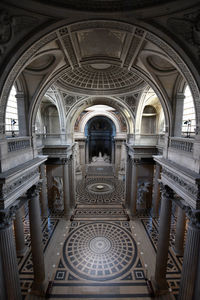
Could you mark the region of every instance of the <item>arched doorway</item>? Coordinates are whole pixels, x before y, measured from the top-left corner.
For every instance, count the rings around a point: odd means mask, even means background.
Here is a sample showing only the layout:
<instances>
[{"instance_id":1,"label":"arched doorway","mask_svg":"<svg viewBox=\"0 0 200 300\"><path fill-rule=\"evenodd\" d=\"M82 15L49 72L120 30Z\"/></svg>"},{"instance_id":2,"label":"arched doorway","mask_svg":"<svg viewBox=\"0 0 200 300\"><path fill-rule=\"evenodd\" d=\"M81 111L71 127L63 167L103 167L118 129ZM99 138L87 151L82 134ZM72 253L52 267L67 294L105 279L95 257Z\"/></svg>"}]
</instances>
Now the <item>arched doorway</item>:
<instances>
[{"instance_id":1,"label":"arched doorway","mask_svg":"<svg viewBox=\"0 0 200 300\"><path fill-rule=\"evenodd\" d=\"M91 118L86 125L85 130L85 134L87 138L87 142L89 161L90 162L92 161L92 157L101 155L104 156L108 156L110 162L113 161L114 153L114 146L113 148L114 142L114 137L116 133L116 131L114 123L108 118L104 116L96 116L92 118Z\"/></svg>"}]
</instances>

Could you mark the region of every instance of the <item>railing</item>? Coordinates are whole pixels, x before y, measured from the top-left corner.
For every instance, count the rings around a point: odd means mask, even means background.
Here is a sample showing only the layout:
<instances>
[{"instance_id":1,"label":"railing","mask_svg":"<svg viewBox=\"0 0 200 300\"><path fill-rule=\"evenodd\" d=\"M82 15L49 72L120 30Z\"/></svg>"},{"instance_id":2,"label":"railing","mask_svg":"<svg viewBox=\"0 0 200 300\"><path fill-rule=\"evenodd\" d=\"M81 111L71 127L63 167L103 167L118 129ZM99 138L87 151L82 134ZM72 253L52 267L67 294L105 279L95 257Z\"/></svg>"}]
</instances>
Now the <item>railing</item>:
<instances>
[{"instance_id":1,"label":"railing","mask_svg":"<svg viewBox=\"0 0 200 300\"><path fill-rule=\"evenodd\" d=\"M194 139L183 138L171 137L170 140L170 147L172 148L186 152L192 153L193 151L193 149Z\"/></svg>"},{"instance_id":2,"label":"railing","mask_svg":"<svg viewBox=\"0 0 200 300\"><path fill-rule=\"evenodd\" d=\"M66 134L45 134L41 133L43 134L36 134L36 138L37 146L39 147L43 145L45 146L46 145L51 145L64 144L65 142Z\"/></svg>"},{"instance_id":3,"label":"railing","mask_svg":"<svg viewBox=\"0 0 200 300\"><path fill-rule=\"evenodd\" d=\"M134 137L134 144L137 145L146 145L153 146L157 145L159 136L158 134L135 134Z\"/></svg>"},{"instance_id":4,"label":"railing","mask_svg":"<svg viewBox=\"0 0 200 300\"><path fill-rule=\"evenodd\" d=\"M9 138L8 143L8 152L12 152L22 150L30 147L31 145L30 137L19 137L17 138Z\"/></svg>"}]
</instances>

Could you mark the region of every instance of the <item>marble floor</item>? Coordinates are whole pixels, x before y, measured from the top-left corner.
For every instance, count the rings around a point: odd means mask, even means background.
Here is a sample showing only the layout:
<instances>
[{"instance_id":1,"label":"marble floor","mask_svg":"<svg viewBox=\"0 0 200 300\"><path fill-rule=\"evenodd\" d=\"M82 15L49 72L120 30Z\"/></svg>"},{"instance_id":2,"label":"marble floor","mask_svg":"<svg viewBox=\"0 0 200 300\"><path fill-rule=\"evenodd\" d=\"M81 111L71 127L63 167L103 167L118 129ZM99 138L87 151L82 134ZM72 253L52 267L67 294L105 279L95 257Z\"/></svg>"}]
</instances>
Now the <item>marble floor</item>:
<instances>
[{"instance_id":1,"label":"marble floor","mask_svg":"<svg viewBox=\"0 0 200 300\"><path fill-rule=\"evenodd\" d=\"M113 175L105 178L102 173L94 177L94 168L91 175L78 185L77 196L80 192L80 186L85 186L85 193L82 187L83 194L77 198L77 207L72 221L65 220L60 213L54 213L42 221L43 238L48 286L45 298L53 299L151 299L147 286L146 279L151 277L154 273L157 245L159 220L147 214L141 215L130 221L123 204L124 199L122 195L124 190L123 183L118 181ZM24 257L18 257L19 270L22 289L24 299L40 299L29 294L33 278L33 269L31 256L28 213L24 219L26 243L28 247L28 251ZM167 278L171 295L155 299L175 299L178 293L182 261L182 257L176 257L172 251L175 226L175 219L173 217L170 243ZM104 190L105 199L111 201L96 201L103 196L99 190ZM114 200L117 186L119 187L118 199ZM104 187L98 189L98 185Z\"/></svg>"}]
</instances>

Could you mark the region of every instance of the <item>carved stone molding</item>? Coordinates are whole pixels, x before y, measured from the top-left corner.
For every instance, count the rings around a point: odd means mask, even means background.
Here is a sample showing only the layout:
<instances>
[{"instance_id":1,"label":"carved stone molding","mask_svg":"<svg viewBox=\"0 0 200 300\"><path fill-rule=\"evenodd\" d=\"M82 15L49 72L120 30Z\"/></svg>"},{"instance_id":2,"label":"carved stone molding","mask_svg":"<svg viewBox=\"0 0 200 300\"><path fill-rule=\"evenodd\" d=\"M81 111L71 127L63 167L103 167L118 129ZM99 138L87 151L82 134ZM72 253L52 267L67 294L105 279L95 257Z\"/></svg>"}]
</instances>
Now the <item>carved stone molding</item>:
<instances>
[{"instance_id":1,"label":"carved stone molding","mask_svg":"<svg viewBox=\"0 0 200 300\"><path fill-rule=\"evenodd\" d=\"M11 207L5 210L0 210L0 229L3 229L11 225L13 220L15 216L15 214L18 208L19 208L18 205L14 205L16 206L11 206Z\"/></svg>"},{"instance_id":2,"label":"carved stone molding","mask_svg":"<svg viewBox=\"0 0 200 300\"><path fill-rule=\"evenodd\" d=\"M182 178L181 178L168 170L167 170L163 168L162 173L164 175L170 179L176 184L180 186L181 188L186 190L187 192L191 194L195 197L198 197L199 195L199 189L198 191L197 186L191 184L186 181Z\"/></svg>"},{"instance_id":3,"label":"carved stone molding","mask_svg":"<svg viewBox=\"0 0 200 300\"><path fill-rule=\"evenodd\" d=\"M6 198L11 194L22 185L27 181L29 181L33 178L38 175L38 171L37 169L29 173L28 172L24 174L24 175L20 177L16 180L11 182L12 183L6 184L2 184L2 187L0 184L0 201Z\"/></svg>"}]
</instances>

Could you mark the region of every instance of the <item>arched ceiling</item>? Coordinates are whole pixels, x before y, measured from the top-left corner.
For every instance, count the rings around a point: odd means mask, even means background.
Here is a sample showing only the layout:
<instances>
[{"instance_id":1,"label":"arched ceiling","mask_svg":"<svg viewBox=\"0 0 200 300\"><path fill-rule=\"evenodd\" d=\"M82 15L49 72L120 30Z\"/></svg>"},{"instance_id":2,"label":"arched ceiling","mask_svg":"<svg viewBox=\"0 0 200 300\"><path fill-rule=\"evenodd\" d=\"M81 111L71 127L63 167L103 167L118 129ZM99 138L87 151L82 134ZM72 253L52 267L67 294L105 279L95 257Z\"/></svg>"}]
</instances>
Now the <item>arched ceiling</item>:
<instances>
[{"instance_id":1,"label":"arched ceiling","mask_svg":"<svg viewBox=\"0 0 200 300\"><path fill-rule=\"evenodd\" d=\"M115 21L97 20L72 24L56 30L54 40L48 43L41 48L29 64L24 71L24 77L30 78L31 76L39 76L44 77L46 68L46 74L51 73L54 78L54 85L66 90L81 95L120 95L145 90L147 83L144 78L144 73L149 79L149 81L155 81L153 74L158 75L162 75L162 78L174 74L173 82L178 74L178 71L165 53L151 42L147 39L147 31L132 25Z\"/></svg>"}]
</instances>

